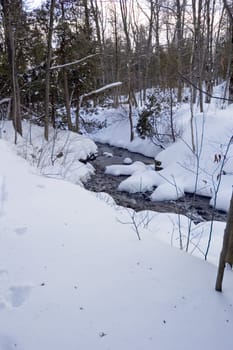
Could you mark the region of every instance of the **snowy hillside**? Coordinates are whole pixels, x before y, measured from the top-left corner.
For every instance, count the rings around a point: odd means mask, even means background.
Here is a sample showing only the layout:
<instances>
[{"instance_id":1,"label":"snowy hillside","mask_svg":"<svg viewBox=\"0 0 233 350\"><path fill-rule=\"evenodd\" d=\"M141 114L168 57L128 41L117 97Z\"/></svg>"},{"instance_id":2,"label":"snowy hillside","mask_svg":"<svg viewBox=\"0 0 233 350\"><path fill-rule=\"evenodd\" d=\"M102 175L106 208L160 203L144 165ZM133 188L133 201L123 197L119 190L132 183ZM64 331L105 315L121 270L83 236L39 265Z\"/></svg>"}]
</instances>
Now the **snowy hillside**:
<instances>
[{"instance_id":1,"label":"snowy hillside","mask_svg":"<svg viewBox=\"0 0 233 350\"><path fill-rule=\"evenodd\" d=\"M233 320L233 285L232 272L227 270L224 281L224 293L220 295L214 289L216 267L164 244L156 239L156 230L139 230L143 240L139 241L131 225L118 222L127 222L128 212L107 204L82 188L62 180L50 179L36 175L28 163L14 154L11 147L4 141L0 139L0 156L1 160L0 177L1 198L0 219L0 350L37 350L116 349L128 350L155 349L201 349L204 343L206 349L229 349L232 343L231 329ZM165 234L166 218L163 225L160 217L161 229L160 235Z\"/></svg>"},{"instance_id":2,"label":"snowy hillside","mask_svg":"<svg viewBox=\"0 0 233 350\"><path fill-rule=\"evenodd\" d=\"M233 218L232 212L233 194L233 77L232 50L233 2L229 0L207 1L62 0L1 0L0 5L0 257L0 350L230 350L232 346L233 310Z\"/></svg>"},{"instance_id":3,"label":"snowy hillside","mask_svg":"<svg viewBox=\"0 0 233 350\"><path fill-rule=\"evenodd\" d=\"M24 121L23 124L23 137L17 134L17 144L15 147L15 151L32 165L42 174L49 177L59 178L64 179L73 183L81 185L94 173L94 168L86 161L97 154L97 147L91 139L73 132L59 129L55 130L51 127L50 129L48 142L45 141L43 135L43 128L35 124ZM14 136L14 132L11 121L2 120L0 127L0 133L4 139L13 144Z\"/></svg>"}]
</instances>

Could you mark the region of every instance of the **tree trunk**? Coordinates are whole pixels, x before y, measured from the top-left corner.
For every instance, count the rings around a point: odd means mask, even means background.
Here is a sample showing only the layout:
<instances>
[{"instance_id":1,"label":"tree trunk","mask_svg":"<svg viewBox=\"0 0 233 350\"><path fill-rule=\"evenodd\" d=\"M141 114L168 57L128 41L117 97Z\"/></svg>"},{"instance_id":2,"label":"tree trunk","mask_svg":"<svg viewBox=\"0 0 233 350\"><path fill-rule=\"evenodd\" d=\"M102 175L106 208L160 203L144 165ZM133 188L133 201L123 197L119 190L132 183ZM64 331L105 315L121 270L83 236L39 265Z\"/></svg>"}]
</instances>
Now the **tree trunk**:
<instances>
[{"instance_id":1,"label":"tree trunk","mask_svg":"<svg viewBox=\"0 0 233 350\"><path fill-rule=\"evenodd\" d=\"M70 102L69 87L67 71L66 67L64 67L63 70L63 84L64 84L63 88L64 92L64 96L66 112L67 122L68 128L69 130L73 130L72 122L71 117L71 107ZM61 4L62 18L62 33L61 50L62 60L62 64L66 64L66 33L65 14L65 9L63 1Z\"/></svg>"},{"instance_id":2,"label":"tree trunk","mask_svg":"<svg viewBox=\"0 0 233 350\"><path fill-rule=\"evenodd\" d=\"M231 47L232 45L231 56L230 71L229 88L229 98L232 102L233 100L233 53L232 55L233 49L233 22L231 25L232 34L231 45L232 43Z\"/></svg>"},{"instance_id":3,"label":"tree trunk","mask_svg":"<svg viewBox=\"0 0 233 350\"><path fill-rule=\"evenodd\" d=\"M171 134L173 142L177 141L176 140L174 127L173 112L173 92L171 87L169 93L170 91L170 120Z\"/></svg>"},{"instance_id":4,"label":"tree trunk","mask_svg":"<svg viewBox=\"0 0 233 350\"><path fill-rule=\"evenodd\" d=\"M231 23L231 27L232 33L231 38L232 48L233 46L233 9L232 9L227 1L228 0L223 0L224 6L225 7L228 14L229 19ZM232 56L231 65L231 69L229 83L229 99L232 100L233 100L233 58Z\"/></svg>"},{"instance_id":5,"label":"tree trunk","mask_svg":"<svg viewBox=\"0 0 233 350\"><path fill-rule=\"evenodd\" d=\"M203 74L204 59L203 48L203 34L202 11L202 0L192 0L192 4L193 26L194 34L190 68L191 68L191 79L194 85L198 87L199 93L199 99L200 111L203 112L203 94L202 90ZM193 91L193 103L196 103L197 91Z\"/></svg>"},{"instance_id":6,"label":"tree trunk","mask_svg":"<svg viewBox=\"0 0 233 350\"><path fill-rule=\"evenodd\" d=\"M127 69L128 89L128 93L129 113L130 133L130 141L133 141L134 137L133 127L132 112L132 99L133 95L132 76L132 52L130 34L129 29L130 31L129 20L129 16L127 4L127 0L120 0L120 5L121 17L123 24L123 28L125 36L126 42L127 63Z\"/></svg>"},{"instance_id":7,"label":"tree trunk","mask_svg":"<svg viewBox=\"0 0 233 350\"><path fill-rule=\"evenodd\" d=\"M117 22L117 16L116 5L114 4L113 23L114 41L114 52L115 56L114 59L115 59L114 66L114 79L115 81L119 81L119 40ZM119 105L119 88L117 88L115 89L114 100L114 105L116 109Z\"/></svg>"},{"instance_id":8,"label":"tree trunk","mask_svg":"<svg viewBox=\"0 0 233 350\"><path fill-rule=\"evenodd\" d=\"M178 55L177 59L178 71L182 73L182 59L183 39L183 30L184 26L183 22L184 20L184 16L183 14L185 10L186 4L186 0L184 0L182 4L181 4L180 0L176 0L176 18L177 16L176 23L176 35ZM181 76L179 74L178 79L178 83L177 102L181 103L182 99L182 91L183 85Z\"/></svg>"},{"instance_id":9,"label":"tree trunk","mask_svg":"<svg viewBox=\"0 0 233 350\"><path fill-rule=\"evenodd\" d=\"M56 0L51 0L50 7L50 15L48 32L47 47L46 71L45 84L45 107L44 134L45 140L49 141L48 140L49 136L49 128L50 110L49 106L50 100L50 71L52 52L52 36L53 32L54 12L55 4Z\"/></svg>"},{"instance_id":10,"label":"tree trunk","mask_svg":"<svg viewBox=\"0 0 233 350\"><path fill-rule=\"evenodd\" d=\"M15 41L13 36L12 38L10 33L11 50L12 62L11 60L12 68L11 66L12 72L12 87L13 101L12 105L13 119L13 123L15 130L15 145L17 142L17 133L18 131L21 136L22 134L21 114L20 101L20 93L18 81L15 52Z\"/></svg>"},{"instance_id":11,"label":"tree trunk","mask_svg":"<svg viewBox=\"0 0 233 350\"><path fill-rule=\"evenodd\" d=\"M82 104L83 98L83 96L80 96L78 92L76 95L77 102L76 109L75 114L76 112L75 125L75 132L79 133L80 129L80 109Z\"/></svg>"},{"instance_id":12,"label":"tree trunk","mask_svg":"<svg viewBox=\"0 0 233 350\"><path fill-rule=\"evenodd\" d=\"M95 23L97 40L100 53L100 62L102 74L102 84L103 86L106 82L106 68L104 62L104 41L101 35L100 23L99 16L100 13L97 0L91 0L90 2L92 14L93 14L93 18Z\"/></svg>"},{"instance_id":13,"label":"tree trunk","mask_svg":"<svg viewBox=\"0 0 233 350\"><path fill-rule=\"evenodd\" d=\"M226 227L224 233L222 250L220 256L217 278L215 287L216 291L222 292L222 285L224 273L225 265L227 263L229 263L232 267L233 263L233 195L232 195L228 214Z\"/></svg>"},{"instance_id":14,"label":"tree trunk","mask_svg":"<svg viewBox=\"0 0 233 350\"><path fill-rule=\"evenodd\" d=\"M69 130L73 130L73 127L71 117L70 97L69 93L68 80L66 68L65 69L64 67L63 72L64 90L65 104L67 119L68 128Z\"/></svg>"},{"instance_id":15,"label":"tree trunk","mask_svg":"<svg viewBox=\"0 0 233 350\"><path fill-rule=\"evenodd\" d=\"M9 61L11 69L11 79L12 101L12 115L13 123L15 130L15 144L17 141L17 132L22 136L22 130L20 100L20 90L18 80L17 68L16 45L16 30L18 26L19 17L21 13L22 4L21 1L17 1L1 0L2 9L3 13L3 18L6 41Z\"/></svg>"},{"instance_id":16,"label":"tree trunk","mask_svg":"<svg viewBox=\"0 0 233 350\"><path fill-rule=\"evenodd\" d=\"M134 139L133 125L132 110L132 105L131 94L129 94L129 114L130 130L130 141L132 142Z\"/></svg>"},{"instance_id":17,"label":"tree trunk","mask_svg":"<svg viewBox=\"0 0 233 350\"><path fill-rule=\"evenodd\" d=\"M206 79L205 77L206 85L206 91L207 93L205 101L206 103L210 103L211 101L211 96L213 92L213 85L214 81L212 71L213 73L213 45L214 25L215 4L215 0L213 0L212 5L212 10L210 7L210 1L208 0L206 2L207 29L206 42L206 48L207 46L206 53Z\"/></svg>"}]
</instances>

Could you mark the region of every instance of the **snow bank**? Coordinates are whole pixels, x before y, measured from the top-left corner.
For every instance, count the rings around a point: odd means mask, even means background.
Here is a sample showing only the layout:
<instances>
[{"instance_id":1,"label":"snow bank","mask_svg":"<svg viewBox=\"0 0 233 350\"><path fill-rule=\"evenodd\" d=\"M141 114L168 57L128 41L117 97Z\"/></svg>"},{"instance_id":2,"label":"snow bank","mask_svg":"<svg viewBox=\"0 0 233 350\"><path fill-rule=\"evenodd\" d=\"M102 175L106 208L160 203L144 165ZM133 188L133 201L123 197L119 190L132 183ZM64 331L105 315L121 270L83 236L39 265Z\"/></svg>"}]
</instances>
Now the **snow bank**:
<instances>
[{"instance_id":1,"label":"snow bank","mask_svg":"<svg viewBox=\"0 0 233 350\"><path fill-rule=\"evenodd\" d=\"M184 187L182 182L177 182L177 181L173 183L164 183L156 188L152 194L151 196L151 200L154 201L164 201L169 199L170 200L176 200L184 196Z\"/></svg>"},{"instance_id":2,"label":"snow bank","mask_svg":"<svg viewBox=\"0 0 233 350\"><path fill-rule=\"evenodd\" d=\"M97 153L97 147L93 141L88 137L65 130L58 130L50 129L48 142L44 141L43 128L36 125L31 124L27 122L23 122L23 137L18 136L16 148L18 154L29 161L33 165L43 174L50 177L62 178L74 183L81 185L94 173L94 169L90 163L85 163L88 158ZM14 133L11 122L4 122L3 135L4 139L11 141L14 140Z\"/></svg>"},{"instance_id":3,"label":"snow bank","mask_svg":"<svg viewBox=\"0 0 233 350\"><path fill-rule=\"evenodd\" d=\"M121 191L125 191L131 193L143 192L152 191L154 187L154 184L157 183L159 176L154 170L148 169L147 167L142 171L138 171L125 180L121 182L118 188Z\"/></svg>"},{"instance_id":4,"label":"snow bank","mask_svg":"<svg viewBox=\"0 0 233 350\"><path fill-rule=\"evenodd\" d=\"M133 142L130 141L130 135L129 120L127 116L127 111L122 108L117 109L106 109L98 112L97 116L95 115L91 118L85 115L84 118L90 118L87 120L95 120L99 123L101 122L106 124L106 127L96 131L96 132L90 136L97 142L104 143L114 146L121 147L127 149L132 152L139 153L149 157L154 157L161 149L157 146L149 139L142 139L138 137L136 133ZM136 126L137 120L136 116L133 116L134 127Z\"/></svg>"},{"instance_id":5,"label":"snow bank","mask_svg":"<svg viewBox=\"0 0 233 350\"><path fill-rule=\"evenodd\" d=\"M142 171L146 169L146 165L143 163L139 161L137 161L129 165L112 165L106 166L105 174L110 174L115 176L124 175L131 175L135 173L135 172Z\"/></svg>"},{"instance_id":6,"label":"snow bank","mask_svg":"<svg viewBox=\"0 0 233 350\"><path fill-rule=\"evenodd\" d=\"M212 197L211 202L212 204L216 195L216 191L219 186L219 195L217 196L216 207L220 209L228 210L230 195L225 196L223 205L223 193L231 193L231 189L233 182L233 148L231 144L227 153L228 144L233 134L233 122L230 115L233 108L230 107L223 111L218 110L207 114L197 115L194 122L195 148L194 154L190 148L191 142L191 135L190 126L187 126L183 135L183 139L178 141L159 154L157 158L165 169L160 173L169 183L173 179L178 183L183 183L183 190L186 192L195 192L201 195Z\"/></svg>"},{"instance_id":7,"label":"snow bank","mask_svg":"<svg viewBox=\"0 0 233 350\"><path fill-rule=\"evenodd\" d=\"M0 139L0 199L0 316L1 320L0 339L0 349L38 350L91 349L100 350L105 349L120 350L184 349L195 350L207 344L210 349L229 349L232 344L231 330L233 319L232 307L233 303L233 280L231 271L226 271L224 279L224 295L217 294L213 288L216 275L216 267L165 245L160 238L175 246L180 243L175 233L187 234L187 218L164 214L138 213L125 210L118 210L104 202L109 199L100 200L93 194L80 187L64 181L38 176L26 161L16 156L4 141ZM138 240L135 231L135 221L143 240ZM202 249L193 240L196 253ZM222 227L215 227L219 234L222 238Z\"/></svg>"},{"instance_id":8,"label":"snow bank","mask_svg":"<svg viewBox=\"0 0 233 350\"><path fill-rule=\"evenodd\" d=\"M195 117L193 122L195 151L192 150L192 143L190 121L190 113L187 106L183 106L177 113L176 119L177 125L182 133L181 137L174 143L169 146L164 150L158 153L158 148L154 148L147 144L148 140L142 140L138 138L135 141L138 145L137 151L141 153L155 156L157 160L161 162L163 169L155 174L151 171L151 167L137 169L137 173L129 170L128 166L121 165L107 168L107 172L117 176L122 175L130 175L130 177L122 182L119 187L120 191L137 192L154 191L151 196L152 201L175 200L183 196L185 192L194 193L211 198L210 204L215 205L217 209L227 211L229 207L229 202L232 190L233 180L233 144L229 144L233 134L233 120L231 117L233 110L232 106L227 107L226 110L220 110L214 103L209 106L205 106L206 110L202 115L195 110ZM105 129L99 131L95 137L99 142L105 142L130 149L127 142L128 132L126 126L128 122L124 117L115 123L111 118L112 124Z\"/></svg>"}]
</instances>

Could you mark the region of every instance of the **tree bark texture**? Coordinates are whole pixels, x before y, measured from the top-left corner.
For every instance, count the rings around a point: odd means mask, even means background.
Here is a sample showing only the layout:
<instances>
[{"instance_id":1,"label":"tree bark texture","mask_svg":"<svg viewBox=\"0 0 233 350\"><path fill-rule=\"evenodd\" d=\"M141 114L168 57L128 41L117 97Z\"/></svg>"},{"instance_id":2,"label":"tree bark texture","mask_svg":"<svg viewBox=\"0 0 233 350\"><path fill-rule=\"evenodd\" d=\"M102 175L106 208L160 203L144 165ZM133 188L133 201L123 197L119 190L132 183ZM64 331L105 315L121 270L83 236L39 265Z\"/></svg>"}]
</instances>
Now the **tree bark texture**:
<instances>
[{"instance_id":1,"label":"tree bark texture","mask_svg":"<svg viewBox=\"0 0 233 350\"><path fill-rule=\"evenodd\" d=\"M224 273L225 265L227 263L229 263L232 267L233 263L233 195L232 195L230 203L230 207L229 209L226 227L224 233L222 250L220 256L218 271L216 282L215 289L220 292L222 291L222 285Z\"/></svg>"},{"instance_id":2,"label":"tree bark texture","mask_svg":"<svg viewBox=\"0 0 233 350\"><path fill-rule=\"evenodd\" d=\"M5 0L1 0L2 9L3 13L3 18L6 41L9 61L11 69L11 79L12 101L12 115L13 123L15 130L15 144L17 141L17 132L22 135L21 110L20 105L20 92L18 80L17 66L16 47L16 35L20 13L22 6L22 2L17 0L13 1Z\"/></svg>"},{"instance_id":3,"label":"tree bark texture","mask_svg":"<svg viewBox=\"0 0 233 350\"><path fill-rule=\"evenodd\" d=\"M230 6L229 4L230 3L226 0L223 0L224 6L227 12L231 25L231 45L233 49L233 14L232 1ZM232 100L233 100L233 56L231 56L230 72L229 83L229 99Z\"/></svg>"},{"instance_id":4,"label":"tree bark texture","mask_svg":"<svg viewBox=\"0 0 233 350\"><path fill-rule=\"evenodd\" d=\"M48 140L49 136L49 128L50 110L49 106L50 102L50 71L52 52L52 38L53 30L54 14L54 10L56 1L55 0L51 0L50 7L50 11L49 26L48 30L47 49L46 69L45 86L45 111L44 130L44 134L45 140L49 141Z\"/></svg>"}]
</instances>

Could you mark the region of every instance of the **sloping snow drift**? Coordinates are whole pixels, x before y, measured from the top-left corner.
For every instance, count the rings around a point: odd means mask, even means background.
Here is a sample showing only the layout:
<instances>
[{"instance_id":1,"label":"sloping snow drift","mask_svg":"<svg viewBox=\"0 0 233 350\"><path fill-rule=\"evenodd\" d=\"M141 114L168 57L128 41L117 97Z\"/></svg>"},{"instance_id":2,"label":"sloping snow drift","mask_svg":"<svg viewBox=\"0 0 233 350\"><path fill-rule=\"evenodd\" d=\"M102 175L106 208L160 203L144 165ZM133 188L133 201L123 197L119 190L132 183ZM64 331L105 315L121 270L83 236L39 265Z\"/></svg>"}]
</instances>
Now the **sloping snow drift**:
<instances>
[{"instance_id":1,"label":"sloping snow drift","mask_svg":"<svg viewBox=\"0 0 233 350\"><path fill-rule=\"evenodd\" d=\"M216 267L161 243L150 230L142 229L142 241L138 240L131 226L127 224L121 224L118 220L127 221L123 211L109 205L81 187L61 180L51 179L36 175L34 170L24 160L17 157L5 141L0 140L0 323L0 350L55 350L100 349L123 350L160 349L167 350L226 349L230 349L232 344L233 302L233 280L231 271L227 271L224 280L224 294L217 294L213 288L216 275ZM167 235L160 217L160 233Z\"/></svg>"}]
</instances>

